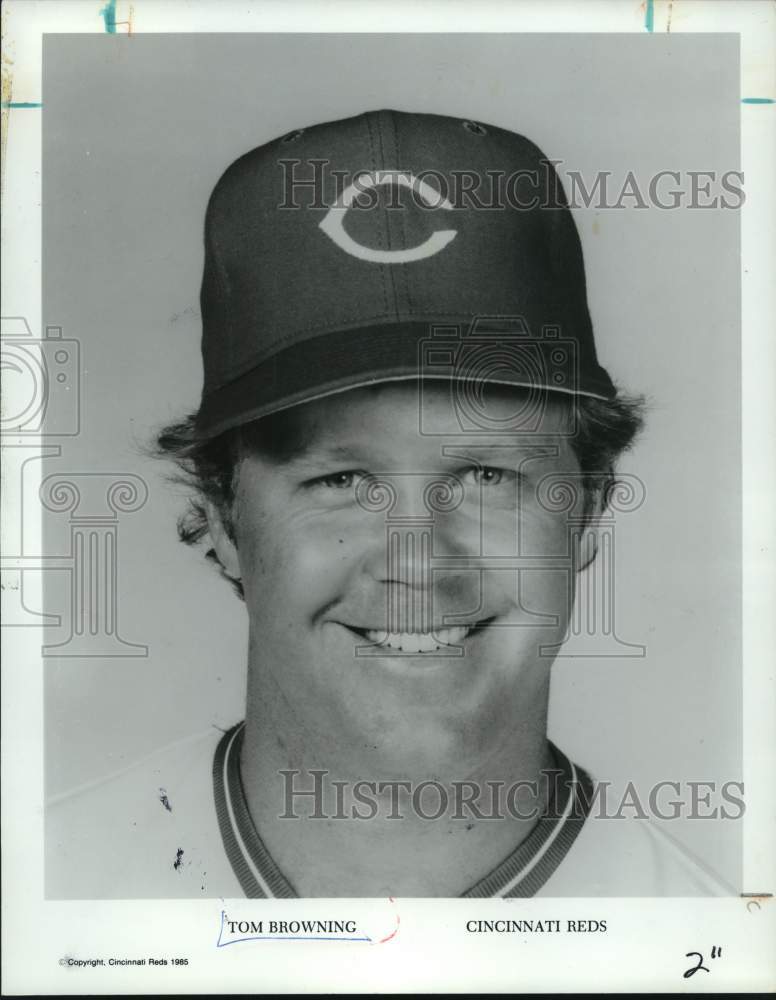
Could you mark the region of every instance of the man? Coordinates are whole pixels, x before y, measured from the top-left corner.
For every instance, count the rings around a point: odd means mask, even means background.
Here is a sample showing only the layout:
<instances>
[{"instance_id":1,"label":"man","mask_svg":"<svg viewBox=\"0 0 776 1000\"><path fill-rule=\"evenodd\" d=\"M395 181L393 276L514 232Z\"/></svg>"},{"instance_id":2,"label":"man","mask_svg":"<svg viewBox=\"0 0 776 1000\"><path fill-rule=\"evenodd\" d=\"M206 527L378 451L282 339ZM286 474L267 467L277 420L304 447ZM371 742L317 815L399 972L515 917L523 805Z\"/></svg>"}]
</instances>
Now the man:
<instances>
[{"instance_id":1,"label":"man","mask_svg":"<svg viewBox=\"0 0 776 1000\"><path fill-rule=\"evenodd\" d=\"M576 577L595 556L596 522L606 504L615 462L640 427L639 403L621 396L596 357L579 237L553 168L533 143L490 124L381 110L292 132L237 159L220 180L207 207L202 295L204 387L199 412L160 434L159 447L187 472L197 497L179 527L184 542L211 539L210 555L244 600L250 625L246 717L215 743L211 734L168 749L100 786L108 828L79 840L66 833L96 792L71 797L54 809L50 895L70 895L78 871L82 895L415 896L709 893L720 887L678 848L645 825L593 822L591 778L546 739L550 667L568 628ZM570 533L571 514L585 529Z\"/></svg>"}]
</instances>

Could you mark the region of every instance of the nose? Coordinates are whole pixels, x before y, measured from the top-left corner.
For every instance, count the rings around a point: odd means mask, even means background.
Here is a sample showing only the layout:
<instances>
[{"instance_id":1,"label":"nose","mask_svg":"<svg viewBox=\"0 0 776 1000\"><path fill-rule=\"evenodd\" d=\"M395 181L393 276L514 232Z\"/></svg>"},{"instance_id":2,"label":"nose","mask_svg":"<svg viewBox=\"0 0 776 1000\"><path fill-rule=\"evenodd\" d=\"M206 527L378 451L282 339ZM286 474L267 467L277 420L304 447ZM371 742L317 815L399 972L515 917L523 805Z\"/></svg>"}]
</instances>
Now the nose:
<instances>
[{"instance_id":1,"label":"nose","mask_svg":"<svg viewBox=\"0 0 776 1000\"><path fill-rule=\"evenodd\" d=\"M387 629L391 632L429 632L433 623L433 582L431 563L434 542L433 523L422 525L406 520L397 520L386 525L385 570Z\"/></svg>"},{"instance_id":2,"label":"nose","mask_svg":"<svg viewBox=\"0 0 776 1000\"><path fill-rule=\"evenodd\" d=\"M403 475L395 474L373 483L376 497L378 488L384 491L382 504L375 511L374 539L366 567L372 579L383 586L386 605L386 628L392 632L427 632L440 623L441 614L435 615L435 600L441 597L441 590L455 589L448 573L433 572L433 558L446 555L464 555L465 551L455 513L462 499L461 487L455 476ZM450 607L450 595L446 594L438 611L447 613L458 608ZM456 574L459 590L463 574Z\"/></svg>"}]
</instances>

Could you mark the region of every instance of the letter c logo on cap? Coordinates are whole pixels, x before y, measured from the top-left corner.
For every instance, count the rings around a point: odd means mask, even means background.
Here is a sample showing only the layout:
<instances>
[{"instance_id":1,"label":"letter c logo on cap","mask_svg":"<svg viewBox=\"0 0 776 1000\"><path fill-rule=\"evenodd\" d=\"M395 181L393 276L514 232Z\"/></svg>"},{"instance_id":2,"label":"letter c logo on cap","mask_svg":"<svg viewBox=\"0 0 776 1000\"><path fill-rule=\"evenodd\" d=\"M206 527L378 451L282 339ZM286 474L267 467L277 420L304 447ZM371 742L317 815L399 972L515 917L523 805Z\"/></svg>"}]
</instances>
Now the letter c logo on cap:
<instances>
[{"instance_id":1,"label":"letter c logo on cap","mask_svg":"<svg viewBox=\"0 0 776 1000\"><path fill-rule=\"evenodd\" d=\"M412 262L432 256L440 251L452 241L458 233L456 229L438 230L417 246L401 250L376 250L360 244L345 231L343 223L344 217L358 194L368 189L394 183L415 190L427 206L451 210L453 206L430 185L412 175L392 170L387 170L359 175L359 185L352 184L345 189L320 223L320 227L333 242L350 255L367 262L392 264Z\"/></svg>"}]
</instances>

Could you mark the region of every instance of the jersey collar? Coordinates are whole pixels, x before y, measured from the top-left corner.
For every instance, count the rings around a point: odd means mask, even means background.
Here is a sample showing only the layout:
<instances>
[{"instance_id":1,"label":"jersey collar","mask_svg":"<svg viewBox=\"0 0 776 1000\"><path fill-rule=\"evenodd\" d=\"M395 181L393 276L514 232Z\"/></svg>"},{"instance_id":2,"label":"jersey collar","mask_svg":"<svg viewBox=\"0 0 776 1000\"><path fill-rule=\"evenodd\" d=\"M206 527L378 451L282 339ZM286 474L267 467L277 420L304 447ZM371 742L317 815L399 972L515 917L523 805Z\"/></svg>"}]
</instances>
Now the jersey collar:
<instances>
[{"instance_id":1,"label":"jersey collar","mask_svg":"<svg viewBox=\"0 0 776 1000\"><path fill-rule=\"evenodd\" d=\"M462 894L463 897L528 897L536 894L559 866L569 851L587 817L592 800L592 782L587 773L572 762L550 742L557 769L557 776L546 811L525 839L487 875ZM249 813L241 781L239 765L244 726L243 721L222 736L216 750L213 766L213 780L216 812L226 853L236 877L248 898L294 898L299 895L274 861L258 833Z\"/></svg>"}]
</instances>

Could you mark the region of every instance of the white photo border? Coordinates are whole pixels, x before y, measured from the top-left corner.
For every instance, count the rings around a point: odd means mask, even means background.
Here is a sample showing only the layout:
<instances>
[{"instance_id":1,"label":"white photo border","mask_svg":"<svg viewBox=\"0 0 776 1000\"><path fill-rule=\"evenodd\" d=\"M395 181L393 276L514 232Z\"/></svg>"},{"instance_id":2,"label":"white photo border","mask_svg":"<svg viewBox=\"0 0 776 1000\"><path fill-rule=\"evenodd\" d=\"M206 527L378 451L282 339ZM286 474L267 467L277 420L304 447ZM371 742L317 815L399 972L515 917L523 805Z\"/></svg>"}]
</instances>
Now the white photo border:
<instances>
[{"instance_id":1,"label":"white photo border","mask_svg":"<svg viewBox=\"0 0 776 1000\"><path fill-rule=\"evenodd\" d=\"M34 628L4 630L2 687L3 867L3 993L173 993L507 991L755 991L772 989L776 972L771 941L776 940L776 860L773 720L776 715L773 651L776 646L774 564L776 479L772 443L776 436L773 373L776 369L775 255L776 84L773 5L759 0L590 2L437 3L397 0L386 6L364 3L250 3L179 0L80 0L32 2L9 0L2 11L5 55L3 87L3 316L24 316L35 334L41 329L41 44L45 33L156 32L346 32L672 32L740 34L741 51L741 160L747 200L741 211L742 239L744 770L747 809L744 830L744 899L540 899L513 901L510 917L607 919L608 934L516 939L513 935L479 937L464 932L467 917L503 915L503 902L487 900L305 901L305 917L349 915L391 938L379 947L355 942L299 942L290 965L287 941L264 941L260 949L218 949L218 920L230 901L45 901L43 878L43 693L40 631ZM68 965L68 957L86 959L118 953L190 957L188 966L127 969ZM684 954L698 943L722 947L726 956L701 983L682 979ZM240 912L282 918L293 911L288 901L240 901ZM18 502L8 494L3 505L3 526L23 516Z\"/></svg>"}]
</instances>

